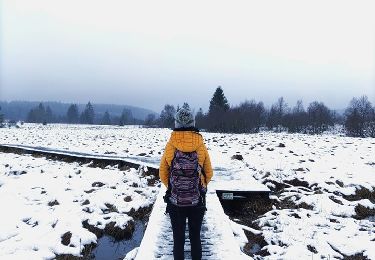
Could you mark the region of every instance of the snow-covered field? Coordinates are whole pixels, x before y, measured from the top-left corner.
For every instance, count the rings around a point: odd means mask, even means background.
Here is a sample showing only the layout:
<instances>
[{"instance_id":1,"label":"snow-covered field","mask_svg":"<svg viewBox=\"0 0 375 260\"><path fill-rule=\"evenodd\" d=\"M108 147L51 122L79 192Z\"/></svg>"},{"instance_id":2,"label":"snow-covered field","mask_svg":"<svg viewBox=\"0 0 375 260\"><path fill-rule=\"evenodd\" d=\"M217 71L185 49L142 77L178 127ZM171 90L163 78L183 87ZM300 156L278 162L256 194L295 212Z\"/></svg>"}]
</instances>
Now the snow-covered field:
<instances>
[{"instance_id":1,"label":"snow-covered field","mask_svg":"<svg viewBox=\"0 0 375 260\"><path fill-rule=\"evenodd\" d=\"M248 230L262 236L267 244L263 249L270 253L264 259L304 259L321 258L330 259L353 255L360 256L364 259L375 259L375 139L352 138L329 134L318 136L278 133L240 134L221 134L203 133L210 153L215 172L214 182L220 180L242 179L246 180L246 176L252 176L275 192L272 197L273 209L258 218ZM123 226L132 220L125 214L132 208L150 205L155 197L155 188L147 186L147 180L134 169L124 172L116 168L99 169L72 163L65 163L27 156L2 153L0 159L0 201L3 210L0 229L0 255L32 253L36 257L67 253L78 254L81 245L96 241L96 236L80 224L87 219L92 226L100 222L102 228L111 221ZM99 126L41 125L25 124L19 129L0 129L0 144L12 144L118 157L126 157L157 165L171 130L130 127ZM68 246L61 245L61 236L70 231L72 235ZM94 181L106 184L100 187L93 187ZM232 159L232 155L242 155L242 160ZM126 196L132 196L130 203L123 200ZM82 205L86 199L91 202L87 205ZM118 210L109 210L113 204ZM48 206L54 204L55 199L60 205ZM96 190L86 194L91 188Z\"/></svg>"}]
</instances>

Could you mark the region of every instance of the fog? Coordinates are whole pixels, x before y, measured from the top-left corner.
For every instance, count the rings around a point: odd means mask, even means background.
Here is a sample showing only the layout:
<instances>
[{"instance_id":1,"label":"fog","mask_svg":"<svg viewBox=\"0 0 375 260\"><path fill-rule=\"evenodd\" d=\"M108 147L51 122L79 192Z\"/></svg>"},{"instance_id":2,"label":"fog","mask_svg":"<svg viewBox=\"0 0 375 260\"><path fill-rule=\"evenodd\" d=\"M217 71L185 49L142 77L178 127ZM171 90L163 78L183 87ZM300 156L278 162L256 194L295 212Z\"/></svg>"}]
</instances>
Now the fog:
<instances>
[{"instance_id":1,"label":"fog","mask_svg":"<svg viewBox=\"0 0 375 260\"><path fill-rule=\"evenodd\" d=\"M375 17L373 13L375 5L372 1L255 1L190 1L186 2L168 1L99 1L1 0L0 61L0 100L21 100L83 102L125 104L143 107L159 112L165 103L177 105L187 101L196 109L200 107L207 110L211 96L218 85L222 86L230 104L235 105L247 99L262 101L267 105L274 103L282 95L291 106L299 99L303 99L305 106L311 101L318 100L335 109L345 108L352 97L366 94L375 105Z\"/></svg>"}]
</instances>

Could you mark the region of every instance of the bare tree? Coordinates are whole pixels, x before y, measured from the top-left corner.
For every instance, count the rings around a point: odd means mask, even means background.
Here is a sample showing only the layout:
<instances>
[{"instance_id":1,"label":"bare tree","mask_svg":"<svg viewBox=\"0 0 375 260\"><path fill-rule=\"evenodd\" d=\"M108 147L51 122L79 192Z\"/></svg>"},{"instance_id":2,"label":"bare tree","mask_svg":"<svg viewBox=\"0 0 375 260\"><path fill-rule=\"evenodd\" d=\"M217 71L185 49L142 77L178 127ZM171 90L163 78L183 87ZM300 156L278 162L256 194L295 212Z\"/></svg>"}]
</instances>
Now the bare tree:
<instances>
[{"instance_id":1,"label":"bare tree","mask_svg":"<svg viewBox=\"0 0 375 260\"><path fill-rule=\"evenodd\" d=\"M145 121L145 125L149 127L156 125L156 118L155 114L151 113L147 115Z\"/></svg>"},{"instance_id":2,"label":"bare tree","mask_svg":"<svg viewBox=\"0 0 375 260\"><path fill-rule=\"evenodd\" d=\"M288 131L293 133L298 132L305 132L306 130L308 118L307 114L303 106L302 100L298 100L295 106L291 111L291 112L285 115L283 121L284 121L284 125L288 128Z\"/></svg>"},{"instance_id":3,"label":"bare tree","mask_svg":"<svg viewBox=\"0 0 375 260\"><path fill-rule=\"evenodd\" d=\"M310 129L311 132L315 134L321 133L326 130L327 130L330 125L333 125L333 119L332 114L328 107L325 106L323 102L313 101L315 102L310 103L310 104L307 110L308 116L308 122Z\"/></svg>"},{"instance_id":4,"label":"bare tree","mask_svg":"<svg viewBox=\"0 0 375 260\"><path fill-rule=\"evenodd\" d=\"M288 106L283 97L280 97L275 104L272 105L270 109L268 114L268 118L266 124L269 129L273 129L276 127L275 131L276 130L281 132L282 126L285 126L284 117L288 112L289 110Z\"/></svg>"},{"instance_id":5,"label":"bare tree","mask_svg":"<svg viewBox=\"0 0 375 260\"><path fill-rule=\"evenodd\" d=\"M174 119L176 111L173 105L166 104L161 112L160 117L160 121L159 123L161 127L172 128L174 127Z\"/></svg>"},{"instance_id":6,"label":"bare tree","mask_svg":"<svg viewBox=\"0 0 375 260\"><path fill-rule=\"evenodd\" d=\"M345 123L344 123L346 131L349 136L357 136L359 137L374 136L374 124L375 118L374 113L375 113L370 101L369 101L367 96L363 96L359 98L353 98L350 102L349 106L345 111Z\"/></svg>"}]
</instances>

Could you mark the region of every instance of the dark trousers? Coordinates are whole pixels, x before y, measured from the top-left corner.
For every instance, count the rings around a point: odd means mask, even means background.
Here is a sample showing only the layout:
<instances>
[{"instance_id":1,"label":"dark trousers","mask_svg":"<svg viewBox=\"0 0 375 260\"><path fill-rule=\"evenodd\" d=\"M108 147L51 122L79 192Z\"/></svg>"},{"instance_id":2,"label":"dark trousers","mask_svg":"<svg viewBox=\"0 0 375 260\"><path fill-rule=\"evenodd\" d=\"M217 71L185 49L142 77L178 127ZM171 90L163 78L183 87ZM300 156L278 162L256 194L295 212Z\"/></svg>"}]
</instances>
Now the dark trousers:
<instances>
[{"instance_id":1,"label":"dark trousers","mask_svg":"<svg viewBox=\"0 0 375 260\"><path fill-rule=\"evenodd\" d=\"M185 228L186 230L186 219L188 219L189 237L191 245L191 252L192 260L201 260L202 256L202 250L200 234L203 218L205 212L205 208L201 206L187 207L179 207L172 205L168 205L168 210L171 220L173 235L174 245L173 250L174 260L183 260L184 258Z\"/></svg>"}]
</instances>

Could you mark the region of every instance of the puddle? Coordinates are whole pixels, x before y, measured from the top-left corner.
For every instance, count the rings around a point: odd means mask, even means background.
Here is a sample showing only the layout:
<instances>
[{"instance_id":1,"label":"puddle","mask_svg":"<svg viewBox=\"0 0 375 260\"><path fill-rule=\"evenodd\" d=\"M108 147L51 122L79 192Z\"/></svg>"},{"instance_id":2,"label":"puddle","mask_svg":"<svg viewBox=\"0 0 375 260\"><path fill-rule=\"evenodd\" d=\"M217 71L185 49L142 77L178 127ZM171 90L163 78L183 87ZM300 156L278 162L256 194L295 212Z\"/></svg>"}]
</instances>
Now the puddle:
<instances>
[{"instance_id":1,"label":"puddle","mask_svg":"<svg viewBox=\"0 0 375 260\"><path fill-rule=\"evenodd\" d=\"M256 254L261 250L261 246L259 244L255 243L256 244L253 244L251 249L249 251L251 252L249 253Z\"/></svg>"},{"instance_id":2,"label":"puddle","mask_svg":"<svg viewBox=\"0 0 375 260\"><path fill-rule=\"evenodd\" d=\"M134 248L139 246L143 237L145 230L145 224L141 221L135 221L135 229L132 238L128 240L115 241L112 237L106 235L100 238L98 241L97 247L92 251L92 255L94 259L100 260L117 259L123 259L126 255L129 252Z\"/></svg>"}]
</instances>

